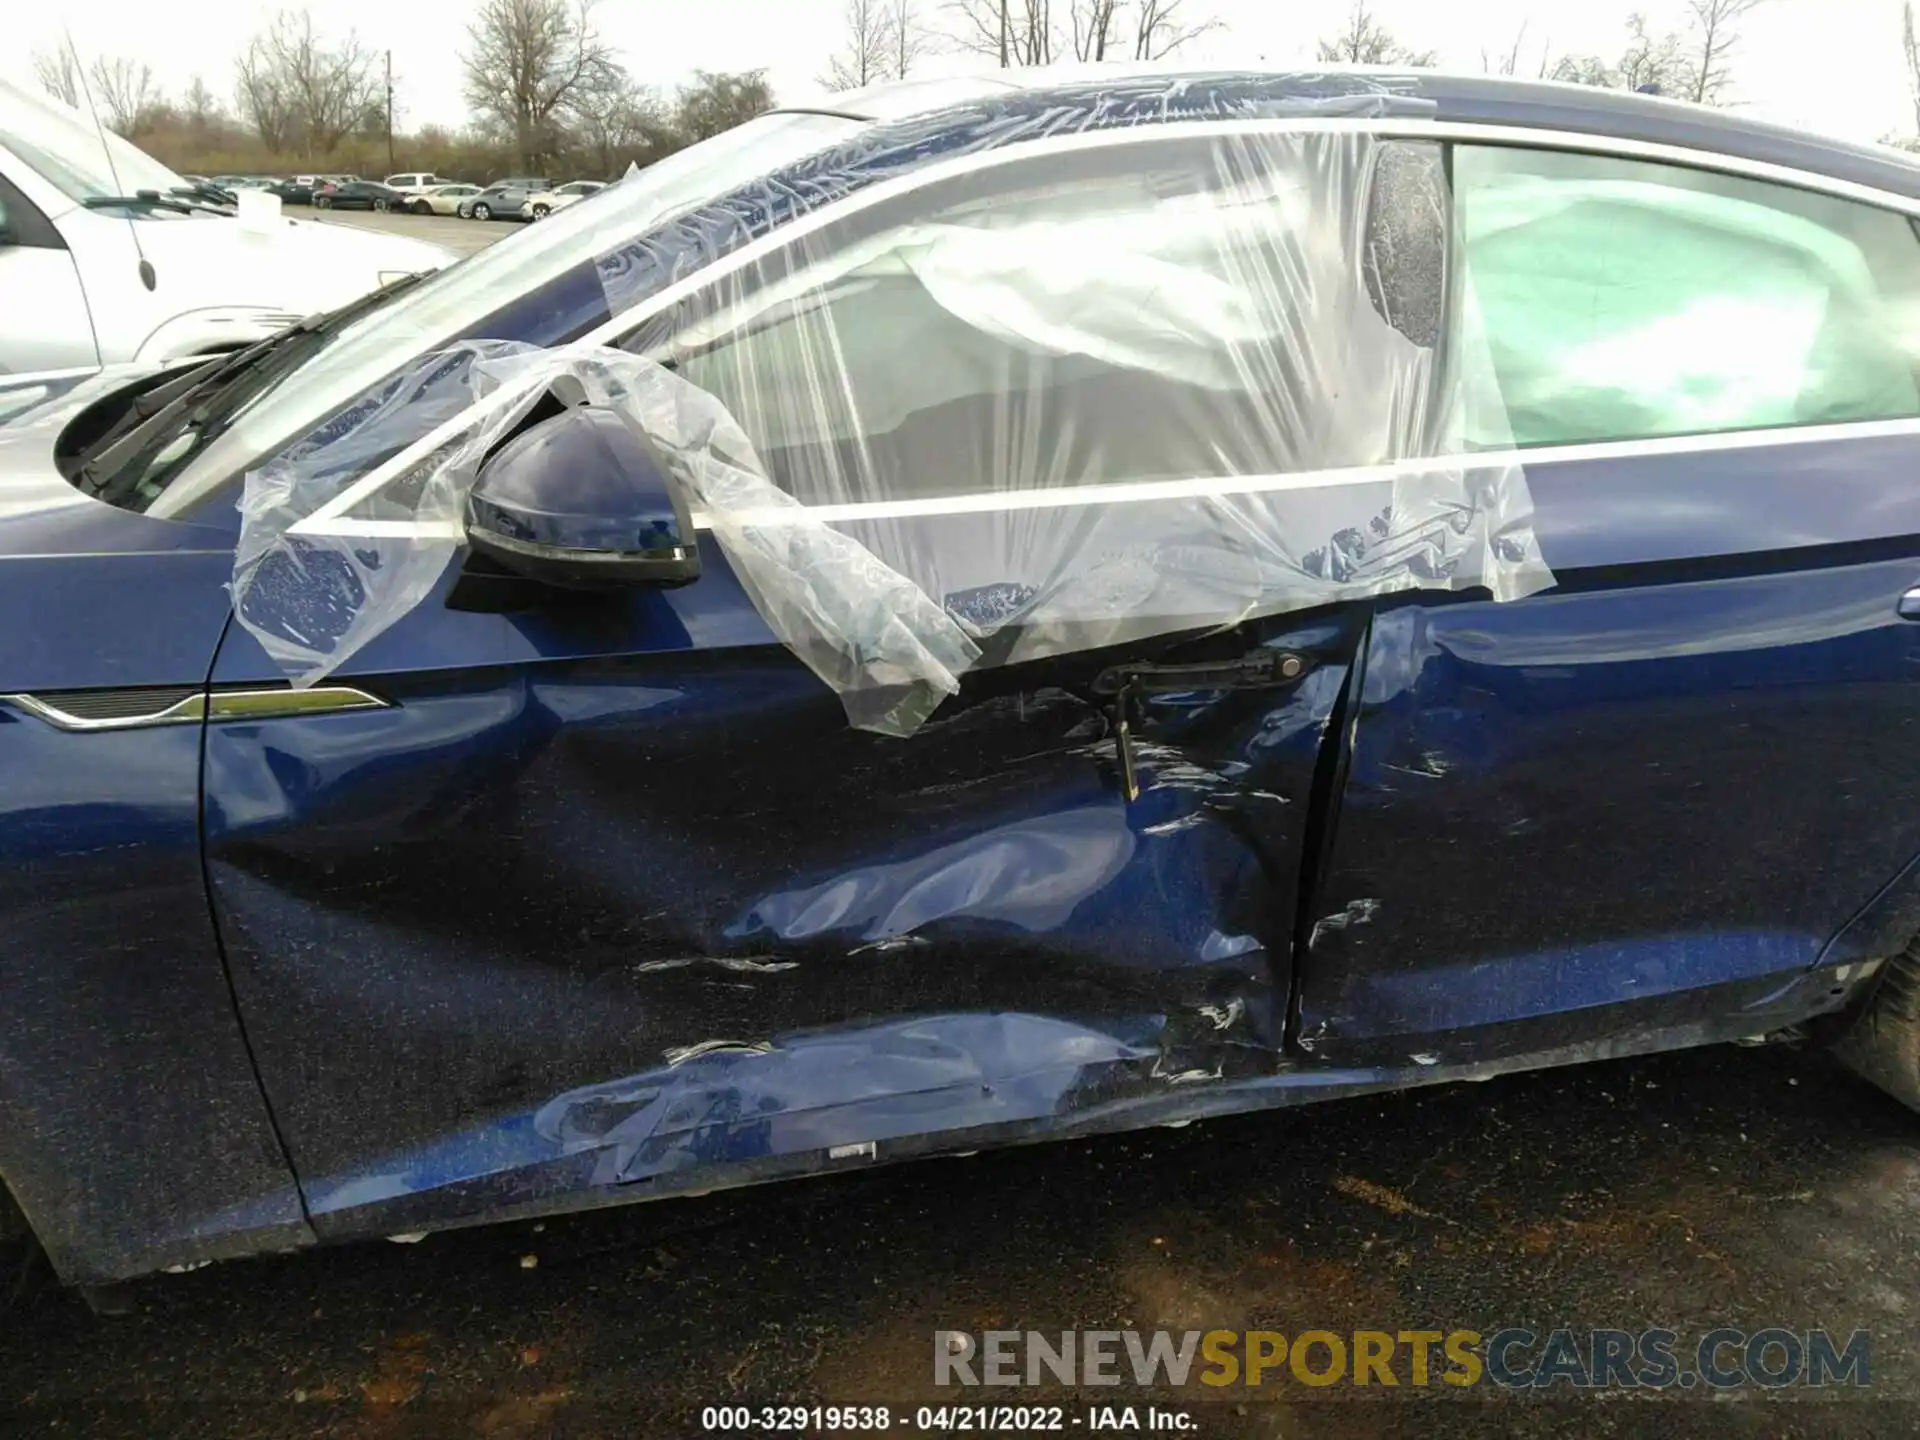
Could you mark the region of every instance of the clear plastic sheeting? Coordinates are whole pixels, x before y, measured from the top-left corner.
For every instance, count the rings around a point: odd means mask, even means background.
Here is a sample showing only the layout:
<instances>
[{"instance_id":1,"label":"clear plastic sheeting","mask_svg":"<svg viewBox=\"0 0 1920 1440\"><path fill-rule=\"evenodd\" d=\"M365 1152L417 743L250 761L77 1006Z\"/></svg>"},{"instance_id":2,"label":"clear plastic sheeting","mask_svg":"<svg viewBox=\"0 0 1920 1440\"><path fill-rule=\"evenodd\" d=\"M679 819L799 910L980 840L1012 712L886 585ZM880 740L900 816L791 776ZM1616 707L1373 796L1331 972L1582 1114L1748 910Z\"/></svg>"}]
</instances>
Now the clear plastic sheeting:
<instances>
[{"instance_id":1,"label":"clear plastic sheeting","mask_svg":"<svg viewBox=\"0 0 1920 1440\"><path fill-rule=\"evenodd\" d=\"M614 410L646 435L705 513L749 597L785 642L843 697L853 723L885 733L910 734L980 654L964 630L914 585L770 483L751 443L718 401L658 365L612 349L549 350L482 342L434 356L339 426L328 440L247 477L234 589L237 618L299 686L321 679L426 597L460 546L466 501L486 457L517 430L547 394ZM295 526L337 496L370 458L392 454L394 417L426 404L453 413L498 393L503 398L474 429L415 464L400 480L356 507L346 534L295 534Z\"/></svg>"},{"instance_id":2,"label":"clear plastic sheeting","mask_svg":"<svg viewBox=\"0 0 1920 1440\"><path fill-rule=\"evenodd\" d=\"M232 590L236 617L298 686L312 683L330 673L427 596L462 543L461 514L481 459L492 444L538 397L538 391L422 460L356 509L355 533L306 535L296 532L369 470L395 456L427 426L457 417L500 383L487 362L513 364L521 347L481 344L428 356L351 407L306 442L245 477Z\"/></svg>"},{"instance_id":3,"label":"clear plastic sheeting","mask_svg":"<svg viewBox=\"0 0 1920 1440\"><path fill-rule=\"evenodd\" d=\"M943 162L1001 153L1136 127L1159 132L1188 123L1333 122L1388 115L1427 116L1436 104L1420 95L1419 76L1333 70L1301 73L1170 72L1160 63L1140 67L1103 62L1081 66L1052 66L987 75L888 83L837 96L832 112L778 112L746 126L811 122L820 138L821 152L805 162L709 191L709 201L598 253L594 262L609 308L616 315L638 307L663 287L768 231L823 210L867 187L904 180ZM705 144L721 147L717 162L730 161L728 132ZM846 130L846 116L882 122ZM829 148L826 129L836 123L844 127Z\"/></svg>"},{"instance_id":4,"label":"clear plastic sheeting","mask_svg":"<svg viewBox=\"0 0 1920 1440\"><path fill-rule=\"evenodd\" d=\"M1398 590L1483 588L1508 601L1552 583L1536 547L1525 477L1511 456L1469 456L1505 427L1478 320L1471 273L1445 274L1451 211L1436 147L1278 124L1225 130L1158 126L931 172L912 187L843 205L788 238L713 264L709 280L639 312L622 349L465 346L429 358L308 444L248 478L236 592L238 617L300 684L328 673L427 594L458 547L464 504L483 460L548 393L613 408L654 441L772 632L841 696L856 727L910 735L971 668L1084 650ZM423 434L422 415L491 397L468 426L326 525L302 524ZM1452 367L1436 361L1443 297L1448 307Z\"/></svg>"}]
</instances>

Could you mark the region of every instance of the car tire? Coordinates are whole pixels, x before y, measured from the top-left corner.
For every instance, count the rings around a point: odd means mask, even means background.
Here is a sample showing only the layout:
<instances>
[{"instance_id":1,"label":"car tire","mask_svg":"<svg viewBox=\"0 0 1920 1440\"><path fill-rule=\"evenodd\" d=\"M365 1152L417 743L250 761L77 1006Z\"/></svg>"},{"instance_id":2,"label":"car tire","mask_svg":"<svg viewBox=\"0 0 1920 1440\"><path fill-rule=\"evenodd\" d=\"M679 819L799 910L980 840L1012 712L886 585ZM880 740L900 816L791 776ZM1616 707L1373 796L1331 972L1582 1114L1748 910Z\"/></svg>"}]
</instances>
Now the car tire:
<instances>
[{"instance_id":1,"label":"car tire","mask_svg":"<svg viewBox=\"0 0 1920 1440\"><path fill-rule=\"evenodd\" d=\"M377 212L386 212L390 210L391 206L390 202L383 198L375 198L372 203L372 209Z\"/></svg>"},{"instance_id":2,"label":"car tire","mask_svg":"<svg viewBox=\"0 0 1920 1440\"><path fill-rule=\"evenodd\" d=\"M329 197L321 196L315 196L312 201L313 207L317 209L330 209L333 203Z\"/></svg>"},{"instance_id":3,"label":"car tire","mask_svg":"<svg viewBox=\"0 0 1920 1440\"><path fill-rule=\"evenodd\" d=\"M1920 939L1915 940L1900 954L1887 961L1869 1003L1834 1045L1834 1053L1844 1066L1911 1108L1920 1111Z\"/></svg>"},{"instance_id":4,"label":"car tire","mask_svg":"<svg viewBox=\"0 0 1920 1440\"><path fill-rule=\"evenodd\" d=\"M414 203L411 207L412 213L422 216L432 215L432 208L429 202L422 200Z\"/></svg>"},{"instance_id":5,"label":"car tire","mask_svg":"<svg viewBox=\"0 0 1920 1440\"><path fill-rule=\"evenodd\" d=\"M484 203L479 203L472 208L472 217L477 220L486 221L492 219L492 212L490 206Z\"/></svg>"},{"instance_id":6,"label":"car tire","mask_svg":"<svg viewBox=\"0 0 1920 1440\"><path fill-rule=\"evenodd\" d=\"M534 220L539 220L545 218L550 212L550 208L542 203L532 206L531 215Z\"/></svg>"}]
</instances>

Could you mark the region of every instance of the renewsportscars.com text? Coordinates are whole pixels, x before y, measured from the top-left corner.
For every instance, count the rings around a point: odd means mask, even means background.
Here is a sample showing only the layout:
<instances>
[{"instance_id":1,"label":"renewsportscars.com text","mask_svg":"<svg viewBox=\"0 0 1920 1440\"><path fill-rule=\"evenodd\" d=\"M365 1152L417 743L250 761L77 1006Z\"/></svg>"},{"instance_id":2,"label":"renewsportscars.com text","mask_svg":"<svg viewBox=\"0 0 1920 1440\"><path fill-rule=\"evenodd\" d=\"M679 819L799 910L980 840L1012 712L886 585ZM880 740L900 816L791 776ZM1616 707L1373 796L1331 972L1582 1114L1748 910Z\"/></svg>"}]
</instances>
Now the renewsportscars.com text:
<instances>
[{"instance_id":1,"label":"renewsportscars.com text","mask_svg":"<svg viewBox=\"0 0 1920 1440\"><path fill-rule=\"evenodd\" d=\"M1716 1328L1686 1339L1676 1331L1510 1327L1496 1330L1301 1331L1291 1336L1275 1331L935 1331L932 1367L936 1384L950 1386L1189 1386L1253 1388L1282 1385L1426 1386L1603 1389L1869 1386L1871 1382L1871 1335L1859 1330L1838 1338L1823 1330Z\"/></svg>"}]
</instances>

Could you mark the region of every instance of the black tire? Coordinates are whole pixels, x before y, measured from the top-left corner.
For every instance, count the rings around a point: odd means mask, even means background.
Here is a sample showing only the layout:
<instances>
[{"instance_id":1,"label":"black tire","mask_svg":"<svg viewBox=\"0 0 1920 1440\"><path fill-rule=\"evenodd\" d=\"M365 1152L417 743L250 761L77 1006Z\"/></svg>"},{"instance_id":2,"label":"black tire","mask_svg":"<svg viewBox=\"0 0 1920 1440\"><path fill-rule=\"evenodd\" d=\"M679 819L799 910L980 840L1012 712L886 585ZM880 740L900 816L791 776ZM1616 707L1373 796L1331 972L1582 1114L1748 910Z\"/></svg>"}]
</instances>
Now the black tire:
<instances>
[{"instance_id":1,"label":"black tire","mask_svg":"<svg viewBox=\"0 0 1920 1440\"><path fill-rule=\"evenodd\" d=\"M1846 1067L1910 1107L1920 1111L1920 939L1887 962L1867 1007L1833 1046L1835 1054Z\"/></svg>"},{"instance_id":2,"label":"black tire","mask_svg":"<svg viewBox=\"0 0 1920 1440\"><path fill-rule=\"evenodd\" d=\"M433 213L431 204L425 200L415 201L411 208L415 215L428 216Z\"/></svg>"},{"instance_id":3,"label":"black tire","mask_svg":"<svg viewBox=\"0 0 1920 1440\"><path fill-rule=\"evenodd\" d=\"M534 220L542 219L551 213L549 207L544 204L535 204L531 210L531 215Z\"/></svg>"},{"instance_id":4,"label":"black tire","mask_svg":"<svg viewBox=\"0 0 1920 1440\"><path fill-rule=\"evenodd\" d=\"M476 203L471 211L474 219L486 222L492 218L492 212L490 206L485 203Z\"/></svg>"},{"instance_id":5,"label":"black tire","mask_svg":"<svg viewBox=\"0 0 1920 1440\"><path fill-rule=\"evenodd\" d=\"M386 212L390 210L391 206L389 200L382 198L375 198L372 203L372 209L377 212Z\"/></svg>"},{"instance_id":6,"label":"black tire","mask_svg":"<svg viewBox=\"0 0 1920 1440\"><path fill-rule=\"evenodd\" d=\"M332 208L332 202L330 198L325 196L315 196L312 201L313 207L317 209L328 209Z\"/></svg>"}]
</instances>

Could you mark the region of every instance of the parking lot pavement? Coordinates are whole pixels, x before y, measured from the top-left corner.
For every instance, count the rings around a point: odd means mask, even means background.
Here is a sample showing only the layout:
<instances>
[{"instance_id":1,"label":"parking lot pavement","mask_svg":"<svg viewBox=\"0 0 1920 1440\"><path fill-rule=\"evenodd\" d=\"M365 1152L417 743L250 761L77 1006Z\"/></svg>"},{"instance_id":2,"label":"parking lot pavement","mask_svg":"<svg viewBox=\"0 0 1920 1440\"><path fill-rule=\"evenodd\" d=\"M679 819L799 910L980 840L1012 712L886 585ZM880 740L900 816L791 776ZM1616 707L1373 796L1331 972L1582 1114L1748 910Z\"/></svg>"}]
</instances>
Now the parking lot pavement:
<instances>
[{"instance_id":1,"label":"parking lot pavement","mask_svg":"<svg viewBox=\"0 0 1920 1440\"><path fill-rule=\"evenodd\" d=\"M1714 1326L1872 1332L1870 1389L1574 1394L1563 1383L1539 1396L1479 1388L1282 1388L1279 1402L1132 1390L971 1391L959 1399L1066 1403L1066 1430L1089 1434L1084 1405L1148 1401L1190 1409L1200 1437L1741 1435L1862 1436L1920 1432L1920 1376L1913 1323L1920 1248L1920 1121L1815 1054L1718 1048L951 1160L940 1160L709 1197L223 1266L142 1284L135 1315L99 1321L66 1292L43 1295L0 1353L0 1422L33 1433L304 1437L690 1436L702 1433L702 1406L746 1402L930 1403L957 1399L931 1382L934 1329L1409 1330L1663 1327L1696 1337Z\"/></svg>"},{"instance_id":2,"label":"parking lot pavement","mask_svg":"<svg viewBox=\"0 0 1920 1440\"><path fill-rule=\"evenodd\" d=\"M413 236L443 245L464 255L475 252L523 228L518 222L479 222L449 217L370 212L312 211L302 207L287 207L287 213L294 216Z\"/></svg>"}]
</instances>

